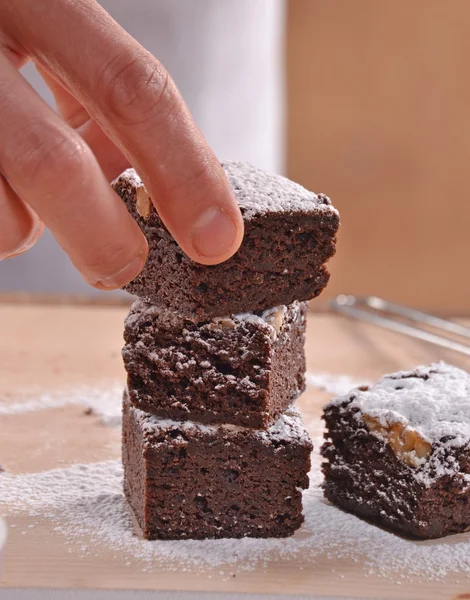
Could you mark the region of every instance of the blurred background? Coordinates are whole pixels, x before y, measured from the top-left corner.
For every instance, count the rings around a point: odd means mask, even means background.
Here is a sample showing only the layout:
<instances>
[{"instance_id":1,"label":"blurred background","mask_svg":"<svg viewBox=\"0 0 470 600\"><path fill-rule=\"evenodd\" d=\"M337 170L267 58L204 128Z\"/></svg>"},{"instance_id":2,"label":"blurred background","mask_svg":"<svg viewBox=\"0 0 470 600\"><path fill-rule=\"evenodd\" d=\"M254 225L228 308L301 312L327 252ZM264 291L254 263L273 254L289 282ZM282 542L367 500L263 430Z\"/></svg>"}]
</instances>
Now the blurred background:
<instances>
[{"instance_id":1,"label":"blurred background","mask_svg":"<svg viewBox=\"0 0 470 600\"><path fill-rule=\"evenodd\" d=\"M466 0L353 0L138 0L102 0L104 7L169 69L202 130L221 158L248 160L265 169L283 173L314 191L328 193L342 215L337 257L331 262L332 280L326 292L315 304L319 309L336 293L374 294L404 304L450 315L470 314L470 283L466 277L467 261L470 257L470 86L467 67L470 56L470 2ZM83 282L47 231L40 243L24 256L0 262L0 292L99 294ZM49 103L53 99L30 64L23 73Z\"/></svg>"},{"instance_id":2,"label":"blurred background","mask_svg":"<svg viewBox=\"0 0 470 600\"><path fill-rule=\"evenodd\" d=\"M287 174L315 191L328 193L340 211L342 219L337 256L334 261L328 295L339 293L375 294L402 303L438 312L463 315L470 313L470 282L467 278L467 266L470 254L470 85L467 66L470 58L470 2L466 0L353 0L292 0L287 7Z\"/></svg>"}]
</instances>

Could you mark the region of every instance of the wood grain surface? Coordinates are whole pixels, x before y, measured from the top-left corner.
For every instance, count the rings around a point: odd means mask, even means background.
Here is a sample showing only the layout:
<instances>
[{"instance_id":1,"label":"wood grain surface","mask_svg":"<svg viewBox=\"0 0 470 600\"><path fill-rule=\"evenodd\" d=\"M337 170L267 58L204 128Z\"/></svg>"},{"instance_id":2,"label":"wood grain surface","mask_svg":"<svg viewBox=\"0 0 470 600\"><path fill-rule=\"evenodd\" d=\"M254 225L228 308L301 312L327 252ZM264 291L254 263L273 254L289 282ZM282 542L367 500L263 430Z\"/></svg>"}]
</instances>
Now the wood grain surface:
<instances>
[{"instance_id":1,"label":"wood grain surface","mask_svg":"<svg viewBox=\"0 0 470 600\"><path fill-rule=\"evenodd\" d=\"M320 557L315 564L303 564L302 557L273 561L252 572L238 571L235 564L222 574L220 567L209 573L174 573L157 564L151 571L143 571L138 560L122 556L105 546L98 548L99 559L68 550L65 539L55 531L47 519L40 519L26 536L20 534L32 520L25 516L9 517L10 533L0 590L17 587L184 590L228 592L303 594L315 596L435 600L449 600L470 591L470 580L455 583L455 576L447 581L417 581L408 578L399 586L373 575L366 576L360 564L345 560L334 560L334 567L345 575L343 579L332 573L331 560L326 556ZM75 385L103 386L108 382L125 381L120 356L123 320L127 310L121 307L19 306L4 304L0 306L0 362L1 402L16 402L39 391L51 392ZM71 405L65 407L0 417L0 462L12 473L34 472L72 464L119 458L120 453L120 437L118 428L104 427L96 416L84 415L83 406ZM309 371L352 375L358 379L376 378L383 373L442 358L465 367L465 361L453 355L372 327L329 315L310 315L307 347ZM298 402L308 424L315 424L328 394L310 389ZM310 432L317 438L321 433L318 429Z\"/></svg>"}]
</instances>

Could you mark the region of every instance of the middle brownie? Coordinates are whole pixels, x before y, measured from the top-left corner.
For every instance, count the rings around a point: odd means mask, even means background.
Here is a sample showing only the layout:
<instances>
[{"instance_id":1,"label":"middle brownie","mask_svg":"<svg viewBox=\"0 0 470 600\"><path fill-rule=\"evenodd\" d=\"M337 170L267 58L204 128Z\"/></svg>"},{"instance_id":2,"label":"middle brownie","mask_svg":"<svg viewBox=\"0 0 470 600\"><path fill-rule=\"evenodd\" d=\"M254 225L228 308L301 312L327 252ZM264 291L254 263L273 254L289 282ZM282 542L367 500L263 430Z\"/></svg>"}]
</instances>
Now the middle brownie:
<instances>
[{"instance_id":1,"label":"middle brownie","mask_svg":"<svg viewBox=\"0 0 470 600\"><path fill-rule=\"evenodd\" d=\"M257 428L269 428L305 388L305 363L304 346L306 315L306 303L298 302L255 313L246 313L223 318L215 318L197 324L138 299L133 305L125 322L123 357L128 376L128 389L131 402L136 407L161 417L181 420L188 419L205 423L226 423Z\"/></svg>"}]
</instances>

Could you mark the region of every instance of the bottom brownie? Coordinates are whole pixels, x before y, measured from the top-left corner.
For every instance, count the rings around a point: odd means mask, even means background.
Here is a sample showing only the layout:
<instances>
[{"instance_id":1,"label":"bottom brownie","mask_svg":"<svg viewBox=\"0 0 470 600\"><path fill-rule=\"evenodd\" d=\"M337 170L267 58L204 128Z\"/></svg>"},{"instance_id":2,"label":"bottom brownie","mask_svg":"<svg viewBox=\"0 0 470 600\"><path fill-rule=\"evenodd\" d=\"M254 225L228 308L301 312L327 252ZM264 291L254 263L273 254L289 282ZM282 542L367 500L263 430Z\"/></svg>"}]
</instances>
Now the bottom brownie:
<instances>
[{"instance_id":1,"label":"bottom brownie","mask_svg":"<svg viewBox=\"0 0 470 600\"><path fill-rule=\"evenodd\" d=\"M302 506L302 488L307 488L312 445L297 409L289 409L269 430L256 430L229 425L209 426L190 422L161 419L143 412L131 405L125 392L123 406L123 444L124 492L146 539L183 539L261 537L283 537L291 535L303 523Z\"/></svg>"},{"instance_id":2,"label":"bottom brownie","mask_svg":"<svg viewBox=\"0 0 470 600\"><path fill-rule=\"evenodd\" d=\"M328 460L322 465L325 476L324 491L326 498L338 506L374 522L407 535L425 539L439 537L468 530L470 526L470 374L440 362L408 372L402 372L387 376L375 386L360 388L329 403L324 410L327 432L321 454Z\"/></svg>"}]
</instances>

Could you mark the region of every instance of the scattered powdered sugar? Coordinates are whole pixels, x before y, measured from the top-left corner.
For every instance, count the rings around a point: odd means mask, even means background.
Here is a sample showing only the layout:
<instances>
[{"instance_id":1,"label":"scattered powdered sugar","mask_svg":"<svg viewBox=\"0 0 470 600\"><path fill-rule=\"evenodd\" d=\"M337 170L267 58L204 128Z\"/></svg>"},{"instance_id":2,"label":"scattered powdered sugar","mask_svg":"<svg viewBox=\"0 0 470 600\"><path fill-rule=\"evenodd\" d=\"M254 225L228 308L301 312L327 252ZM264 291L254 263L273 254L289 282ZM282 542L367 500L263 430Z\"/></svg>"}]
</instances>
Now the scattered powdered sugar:
<instances>
[{"instance_id":1,"label":"scattered powdered sugar","mask_svg":"<svg viewBox=\"0 0 470 600\"><path fill-rule=\"evenodd\" d=\"M368 380L358 380L346 375L341 375L321 373L306 372L306 383L311 386L319 390L327 392L335 396L346 394L358 386L369 385Z\"/></svg>"},{"instance_id":2,"label":"scattered powdered sugar","mask_svg":"<svg viewBox=\"0 0 470 600\"><path fill-rule=\"evenodd\" d=\"M110 426L119 426L121 422L121 415L123 383L114 382L104 382L99 386L83 386L66 388L49 393L23 395L22 399L16 402L2 403L0 397L0 416L22 414L39 410L58 408L76 404L81 405L100 418L103 424Z\"/></svg>"},{"instance_id":3,"label":"scattered powdered sugar","mask_svg":"<svg viewBox=\"0 0 470 600\"><path fill-rule=\"evenodd\" d=\"M80 403L80 400L75 400L75 390L72 396L63 397L62 394L50 394L48 393L34 397L33 399L16 402L12 402L3 404L0 403L0 416L20 414L51 408L56 408L65 406L68 404Z\"/></svg>"},{"instance_id":4,"label":"scattered powdered sugar","mask_svg":"<svg viewBox=\"0 0 470 600\"><path fill-rule=\"evenodd\" d=\"M122 467L120 461L107 461L96 463L75 465L65 468L36 473L24 474L17 476L6 473L0 475L0 503L5 503L10 506L13 512L25 510L32 516L47 516L54 518L58 509L74 506L77 502L87 498L94 498L98 496L121 493Z\"/></svg>"},{"instance_id":5,"label":"scattered powdered sugar","mask_svg":"<svg viewBox=\"0 0 470 600\"><path fill-rule=\"evenodd\" d=\"M396 422L414 428L423 438L431 443L443 443L448 447L463 447L470 443L470 375L461 369L440 362L418 368L412 371L395 373L386 376L375 385L367 389L357 389L352 392L353 400L348 404L348 408L358 408L360 413L370 415L386 428ZM348 400L348 395L333 400L333 404L340 405Z\"/></svg>"},{"instance_id":6,"label":"scattered powdered sugar","mask_svg":"<svg viewBox=\"0 0 470 600\"><path fill-rule=\"evenodd\" d=\"M300 559L305 563L314 564L320 556L327 557L338 572L337 562L342 559L351 560L366 572L395 580L398 572L402 578L414 577L425 580L438 579L450 574L464 576L470 576L470 534L464 534L430 542L408 541L343 512L324 501L321 489L320 459L315 453L311 475L311 488L304 493L305 524L295 536L285 539L268 539L161 541L145 541L135 535L132 518L122 492L122 468L120 462L112 461L70 467L35 474L17 475L0 474L0 505L8 506L6 517L25 512L33 517L46 517L55 523L55 531L65 536L67 543L75 545L79 553L99 556L103 546L143 561L142 568L147 570L158 564L168 570L182 571L186 570L205 571L225 565L236 565L238 570L252 570L280 558L284 560ZM84 537L89 541L84 546Z\"/></svg>"},{"instance_id":7,"label":"scattered powdered sugar","mask_svg":"<svg viewBox=\"0 0 470 600\"><path fill-rule=\"evenodd\" d=\"M315 440L310 490L304 492L305 523L297 534L287 539L268 539L160 541L146 541L135 535L133 520L122 492L122 467L119 460L73 466L39 473L15 475L0 472L0 513L7 517L22 514L50 519L55 528L78 553L99 556L103 548L110 548L142 561L142 569L149 570L157 563L163 568L177 571L188 570L205 571L225 565L235 565L238 570L261 568L272 560L301 560L312 565L321 557L327 556L339 577L338 561L343 559L351 561L368 573L395 580L399 572L401 578L440 579L448 575L470 576L470 534L462 534L432 541L409 541L341 511L324 500L321 488L322 477L318 452L322 440ZM100 410L112 425L117 425L121 415L122 387L114 384L110 388L70 390L65 394L38 397L20 408L20 403L1 406L3 415L80 402L91 407L98 415ZM343 387L351 388L358 383L349 377L309 373L307 377L311 385L335 394ZM310 423L315 431L322 430L322 422Z\"/></svg>"}]
</instances>

